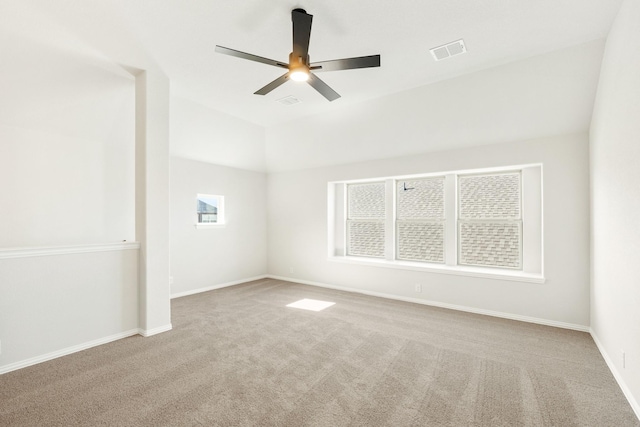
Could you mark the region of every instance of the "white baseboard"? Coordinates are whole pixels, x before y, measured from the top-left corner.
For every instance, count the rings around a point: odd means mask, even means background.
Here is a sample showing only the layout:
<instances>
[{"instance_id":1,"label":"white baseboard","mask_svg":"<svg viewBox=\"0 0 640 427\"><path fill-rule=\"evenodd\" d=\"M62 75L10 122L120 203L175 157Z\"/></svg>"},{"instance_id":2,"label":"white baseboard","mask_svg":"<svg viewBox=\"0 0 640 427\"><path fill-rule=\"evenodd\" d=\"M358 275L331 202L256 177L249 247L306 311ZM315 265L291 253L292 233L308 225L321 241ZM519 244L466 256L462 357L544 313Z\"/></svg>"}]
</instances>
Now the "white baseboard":
<instances>
[{"instance_id":1,"label":"white baseboard","mask_svg":"<svg viewBox=\"0 0 640 427\"><path fill-rule=\"evenodd\" d=\"M69 347L56 351L7 365L0 366L0 374L6 373L51 360L59 357L64 356L91 348L121 339L136 335L140 333L140 329L133 329L127 331L105 337L74 346Z\"/></svg>"},{"instance_id":2,"label":"white baseboard","mask_svg":"<svg viewBox=\"0 0 640 427\"><path fill-rule=\"evenodd\" d=\"M197 289L178 293L171 294L171 299L177 298L209 291L227 287L252 281L256 280L260 280L269 277L267 274L258 276L247 278L225 283Z\"/></svg>"},{"instance_id":3,"label":"white baseboard","mask_svg":"<svg viewBox=\"0 0 640 427\"><path fill-rule=\"evenodd\" d=\"M318 282L273 275L267 275L268 278L287 281L343 291L396 300L449 309L502 318L568 329L584 332L590 332L589 326L562 322L495 311L480 309L464 306L445 303L434 301L402 296L347 287L331 285Z\"/></svg>"},{"instance_id":4,"label":"white baseboard","mask_svg":"<svg viewBox=\"0 0 640 427\"><path fill-rule=\"evenodd\" d=\"M144 337L148 337L165 332L166 332L172 329L172 324L168 324L163 326L147 330L143 329L138 329L138 334Z\"/></svg>"},{"instance_id":5,"label":"white baseboard","mask_svg":"<svg viewBox=\"0 0 640 427\"><path fill-rule=\"evenodd\" d=\"M60 350L7 365L0 366L0 375L9 372L30 366L87 349L124 338L136 335L140 335L144 337L148 337L168 331L172 329L172 324L162 326L148 330L140 328L127 331ZM259 276L248 278L204 288L184 292L171 295L171 299L176 298L231 286L251 281L265 279L266 275Z\"/></svg>"},{"instance_id":6,"label":"white baseboard","mask_svg":"<svg viewBox=\"0 0 640 427\"><path fill-rule=\"evenodd\" d=\"M612 359L606 351L604 347L599 339L593 330L591 328L590 333L600 352L618 384L629 403L635 413L636 417L640 420L640 404L634 397L626 384L617 368Z\"/></svg>"}]
</instances>

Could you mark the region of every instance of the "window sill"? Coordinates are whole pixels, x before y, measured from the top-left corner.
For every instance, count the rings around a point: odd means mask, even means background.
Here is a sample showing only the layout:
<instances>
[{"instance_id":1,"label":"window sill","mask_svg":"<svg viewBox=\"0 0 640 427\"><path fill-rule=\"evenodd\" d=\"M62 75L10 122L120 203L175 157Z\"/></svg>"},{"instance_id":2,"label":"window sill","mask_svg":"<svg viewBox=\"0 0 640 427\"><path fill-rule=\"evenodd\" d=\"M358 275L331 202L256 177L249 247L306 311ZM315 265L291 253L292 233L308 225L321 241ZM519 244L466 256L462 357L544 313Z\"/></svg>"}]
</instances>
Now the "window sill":
<instances>
[{"instance_id":1,"label":"window sill","mask_svg":"<svg viewBox=\"0 0 640 427\"><path fill-rule=\"evenodd\" d=\"M213 224L197 223L199 224L195 224L195 228L198 229L210 229L219 228L223 228L227 225L224 223L217 223Z\"/></svg>"},{"instance_id":2,"label":"window sill","mask_svg":"<svg viewBox=\"0 0 640 427\"><path fill-rule=\"evenodd\" d=\"M338 256L329 256L328 261L333 262L361 265L408 270L473 277L497 279L502 280L536 283L542 284L546 281L545 277L542 275L514 271L477 267L455 266L427 264L403 261L391 261L380 259L374 259L354 257Z\"/></svg>"}]
</instances>

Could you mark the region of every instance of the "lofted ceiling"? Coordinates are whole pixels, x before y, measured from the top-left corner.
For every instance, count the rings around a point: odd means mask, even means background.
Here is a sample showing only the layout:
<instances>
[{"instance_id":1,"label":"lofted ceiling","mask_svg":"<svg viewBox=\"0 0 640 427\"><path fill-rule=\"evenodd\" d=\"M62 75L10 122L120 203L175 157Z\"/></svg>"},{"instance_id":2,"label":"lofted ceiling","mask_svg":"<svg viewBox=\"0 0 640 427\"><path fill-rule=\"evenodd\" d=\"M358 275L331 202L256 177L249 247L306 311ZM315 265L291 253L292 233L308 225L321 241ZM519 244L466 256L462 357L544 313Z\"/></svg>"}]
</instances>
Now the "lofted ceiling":
<instances>
[{"instance_id":1,"label":"lofted ceiling","mask_svg":"<svg viewBox=\"0 0 640 427\"><path fill-rule=\"evenodd\" d=\"M334 111L338 108L570 46L606 37L622 0L407 0L383 1L305 0L246 0L239 2L214 0L0 0L0 30L6 43L37 43L62 51L67 55L86 57L102 67L122 70L121 66L140 68L157 67L170 78L172 94L262 126L268 127L306 116ZM343 97L330 103L305 83L288 82L265 96L252 95L255 91L283 73L279 68L214 53L215 44L286 62L291 49L291 10L300 6L314 16L309 50L312 62L381 53L383 66L376 68L322 73L321 78ZM433 61L428 49L463 38L469 52L440 62ZM293 105L282 105L275 100L292 95L303 102Z\"/></svg>"}]
</instances>

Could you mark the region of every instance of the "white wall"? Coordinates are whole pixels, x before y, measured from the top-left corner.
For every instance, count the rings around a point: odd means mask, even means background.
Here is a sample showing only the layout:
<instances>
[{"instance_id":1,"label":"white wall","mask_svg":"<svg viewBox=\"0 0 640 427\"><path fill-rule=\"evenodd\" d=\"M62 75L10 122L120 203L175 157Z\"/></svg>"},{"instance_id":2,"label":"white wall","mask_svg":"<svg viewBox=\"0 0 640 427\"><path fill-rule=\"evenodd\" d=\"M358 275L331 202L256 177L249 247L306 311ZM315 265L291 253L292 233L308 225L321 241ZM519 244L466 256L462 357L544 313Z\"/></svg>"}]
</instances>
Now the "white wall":
<instances>
[{"instance_id":1,"label":"white wall","mask_svg":"<svg viewBox=\"0 0 640 427\"><path fill-rule=\"evenodd\" d=\"M591 325L593 332L639 417L640 413L640 239L640 78L640 0L625 0L613 26L606 45L590 136L591 140L592 242L592 298ZM626 368L622 363L622 351L626 352Z\"/></svg>"},{"instance_id":2,"label":"white wall","mask_svg":"<svg viewBox=\"0 0 640 427\"><path fill-rule=\"evenodd\" d=\"M589 326L589 217L588 136L581 134L418 155L391 159L270 174L268 188L269 274L403 297L407 297L531 318L585 328ZM336 263L327 260L327 182L332 181L477 168L505 166L541 162L544 168L544 239L546 284L539 284L518 282ZM420 294L413 292L416 283L422 284L423 290Z\"/></svg>"},{"instance_id":3,"label":"white wall","mask_svg":"<svg viewBox=\"0 0 640 427\"><path fill-rule=\"evenodd\" d=\"M182 294L215 286L263 275L267 273L266 248L267 233L266 228L266 188L267 178L265 173L232 168L173 157L171 161L171 274L173 278L172 295ZM196 229L196 197L197 193L220 195L224 195L226 225L222 228Z\"/></svg>"},{"instance_id":4,"label":"white wall","mask_svg":"<svg viewBox=\"0 0 640 427\"><path fill-rule=\"evenodd\" d=\"M342 164L490 144L588 131L604 44L602 39L584 44L496 67L344 108L337 104L332 112L269 128L266 132L267 150L267 164L270 172Z\"/></svg>"},{"instance_id":5,"label":"white wall","mask_svg":"<svg viewBox=\"0 0 640 427\"><path fill-rule=\"evenodd\" d=\"M170 277L170 233L169 229L170 203L170 182L169 178L170 168L169 150L170 138L170 100L169 79L162 73L146 70L136 74L135 149L135 221L136 241L140 244L138 292L139 302L139 325L142 335L147 336L171 330Z\"/></svg>"},{"instance_id":6,"label":"white wall","mask_svg":"<svg viewBox=\"0 0 640 427\"><path fill-rule=\"evenodd\" d=\"M9 251L0 251L0 338L2 342L2 352L0 356L0 373L11 370L84 348L91 343L100 343L138 333L138 297L137 274L138 251L132 245L130 249L112 248L106 251L83 253L53 254L12 258L13 254Z\"/></svg>"},{"instance_id":7,"label":"white wall","mask_svg":"<svg viewBox=\"0 0 640 427\"><path fill-rule=\"evenodd\" d=\"M0 200L0 248L95 243L111 241L134 240L134 79L96 66L89 62L25 40L15 43L0 43L2 62L0 72L0 180L3 184Z\"/></svg>"},{"instance_id":8,"label":"white wall","mask_svg":"<svg viewBox=\"0 0 640 427\"><path fill-rule=\"evenodd\" d=\"M173 96L171 100L171 146L170 151L172 156L200 161L237 168L260 171L265 171L265 141L264 128L259 126L180 97Z\"/></svg>"},{"instance_id":9,"label":"white wall","mask_svg":"<svg viewBox=\"0 0 640 427\"><path fill-rule=\"evenodd\" d=\"M2 345L0 372L13 369L96 344L138 332L138 244L122 245L119 241L135 241L135 79L115 63L105 66L107 60L70 52L43 41L39 43L30 38L2 32L0 47L0 179L2 187L0 203L0 338ZM38 247L37 255L14 258L15 249L21 254L25 247ZM169 305L168 274L164 274L167 290L166 305ZM54 247L49 253L41 247Z\"/></svg>"}]
</instances>

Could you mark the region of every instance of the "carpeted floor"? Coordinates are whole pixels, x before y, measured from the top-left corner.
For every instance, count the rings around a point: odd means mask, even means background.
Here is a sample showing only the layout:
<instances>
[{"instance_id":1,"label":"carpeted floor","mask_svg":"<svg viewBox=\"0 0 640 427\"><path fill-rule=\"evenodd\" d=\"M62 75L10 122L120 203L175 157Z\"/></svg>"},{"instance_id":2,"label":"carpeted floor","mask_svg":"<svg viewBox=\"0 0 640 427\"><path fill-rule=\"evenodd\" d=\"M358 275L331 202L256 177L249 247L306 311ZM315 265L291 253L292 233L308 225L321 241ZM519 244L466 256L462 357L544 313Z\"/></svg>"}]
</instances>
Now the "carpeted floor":
<instances>
[{"instance_id":1,"label":"carpeted floor","mask_svg":"<svg viewBox=\"0 0 640 427\"><path fill-rule=\"evenodd\" d=\"M150 338L132 337L0 376L0 425L5 426L199 426L612 426L640 426L589 334L267 279L178 299L171 302L174 330ZM288 304L307 297L337 303L321 312L287 308Z\"/></svg>"}]
</instances>

